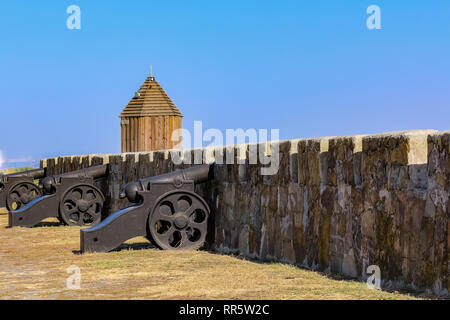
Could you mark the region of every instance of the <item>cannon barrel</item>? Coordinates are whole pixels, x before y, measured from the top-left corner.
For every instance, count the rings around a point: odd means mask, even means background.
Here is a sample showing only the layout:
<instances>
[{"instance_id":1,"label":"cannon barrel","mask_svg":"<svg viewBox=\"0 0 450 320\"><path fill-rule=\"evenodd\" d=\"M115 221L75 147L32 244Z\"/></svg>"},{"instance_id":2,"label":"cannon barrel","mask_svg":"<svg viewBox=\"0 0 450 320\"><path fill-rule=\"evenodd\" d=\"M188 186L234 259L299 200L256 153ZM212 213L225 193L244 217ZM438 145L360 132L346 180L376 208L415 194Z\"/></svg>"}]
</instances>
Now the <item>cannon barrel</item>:
<instances>
[{"instance_id":1,"label":"cannon barrel","mask_svg":"<svg viewBox=\"0 0 450 320\"><path fill-rule=\"evenodd\" d=\"M40 169L36 169L19 172L12 173L4 175L2 175L0 176L7 177L30 177L34 179L38 179L44 177L46 173L46 169L44 168L38 168Z\"/></svg>"},{"instance_id":2,"label":"cannon barrel","mask_svg":"<svg viewBox=\"0 0 450 320\"><path fill-rule=\"evenodd\" d=\"M44 189L46 193L51 193L56 182L62 178L90 178L97 179L102 177L106 175L108 166L107 164L103 165L99 165L90 167L83 169L65 173L51 176L43 179L42 184Z\"/></svg>"},{"instance_id":3,"label":"cannon barrel","mask_svg":"<svg viewBox=\"0 0 450 320\"><path fill-rule=\"evenodd\" d=\"M86 168L61 174L56 175L52 176L56 178L67 177L72 177L76 178L83 177L90 177L96 179L100 178L106 175L108 164L103 164L105 165L99 165Z\"/></svg>"},{"instance_id":4,"label":"cannon barrel","mask_svg":"<svg viewBox=\"0 0 450 320\"><path fill-rule=\"evenodd\" d=\"M156 176L140 179L141 183L145 185L152 183L157 183L174 182L177 180L192 180L195 184L205 182L212 179L213 171L212 172L213 165L207 164L195 166L189 168L178 170L168 173Z\"/></svg>"},{"instance_id":5,"label":"cannon barrel","mask_svg":"<svg viewBox=\"0 0 450 320\"><path fill-rule=\"evenodd\" d=\"M138 192L141 191L149 191L152 183L171 183L176 185L183 181L192 181L196 184L208 181L213 179L213 164L203 164L184 169L178 170L173 172L141 179L137 181L128 183L119 197L124 198L126 197L130 202L135 203L139 201Z\"/></svg>"}]
</instances>

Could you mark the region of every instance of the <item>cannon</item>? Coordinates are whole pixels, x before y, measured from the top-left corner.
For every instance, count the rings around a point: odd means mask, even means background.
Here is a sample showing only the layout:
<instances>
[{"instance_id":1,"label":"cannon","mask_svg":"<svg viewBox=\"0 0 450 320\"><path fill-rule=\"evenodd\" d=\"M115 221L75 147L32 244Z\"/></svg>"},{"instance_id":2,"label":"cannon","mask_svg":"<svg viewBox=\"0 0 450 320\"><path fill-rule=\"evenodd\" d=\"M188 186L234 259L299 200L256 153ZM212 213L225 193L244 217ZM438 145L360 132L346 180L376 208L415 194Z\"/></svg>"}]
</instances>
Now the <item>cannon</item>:
<instances>
[{"instance_id":1,"label":"cannon","mask_svg":"<svg viewBox=\"0 0 450 320\"><path fill-rule=\"evenodd\" d=\"M4 175L0 175L0 207L5 207L9 210L17 210L26 205L34 199L42 195L42 191L40 186L35 184L34 180L40 179L46 176L46 169L42 168L43 169L36 169Z\"/></svg>"},{"instance_id":2,"label":"cannon","mask_svg":"<svg viewBox=\"0 0 450 320\"><path fill-rule=\"evenodd\" d=\"M42 190L44 194L40 197L33 200L23 207L18 210L9 211L9 227L17 226L30 227L34 226L46 218L51 217L56 217L61 222L70 226L92 226L98 224L101 220L102 211L105 198L101 191L94 184L96 179L104 177L107 172L107 165L99 165L79 170L52 176L45 177L42 181Z\"/></svg>"},{"instance_id":3,"label":"cannon","mask_svg":"<svg viewBox=\"0 0 450 320\"><path fill-rule=\"evenodd\" d=\"M204 164L169 173L151 177L128 183L120 194L120 198L126 198L133 204L110 215L98 225L87 229L80 230L80 252L107 252L117 248L126 241L137 236L144 236L159 248L168 250L191 249L199 249L205 241L210 210L204 199L194 192L194 185L213 179L213 164Z\"/></svg>"}]
</instances>

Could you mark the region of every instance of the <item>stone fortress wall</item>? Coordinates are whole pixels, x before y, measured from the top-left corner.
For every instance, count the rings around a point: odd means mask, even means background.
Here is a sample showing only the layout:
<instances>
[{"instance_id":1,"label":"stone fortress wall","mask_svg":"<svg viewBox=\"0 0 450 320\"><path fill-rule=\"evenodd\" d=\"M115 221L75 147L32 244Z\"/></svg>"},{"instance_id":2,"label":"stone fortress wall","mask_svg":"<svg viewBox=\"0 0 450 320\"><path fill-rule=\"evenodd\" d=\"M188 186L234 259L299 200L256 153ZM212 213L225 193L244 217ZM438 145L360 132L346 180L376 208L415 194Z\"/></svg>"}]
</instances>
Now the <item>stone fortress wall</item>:
<instances>
[{"instance_id":1,"label":"stone fortress wall","mask_svg":"<svg viewBox=\"0 0 450 320\"><path fill-rule=\"evenodd\" d=\"M450 245L450 185L449 132L438 132L434 130L421 130L378 134L291 140L256 144L258 149L269 154L275 146L279 148L279 171L273 176L260 175L261 164L254 164L248 161L249 144L186 151L209 162L224 154L234 152L235 164L216 164L215 169L215 180L196 187L198 192L205 198L211 208L210 229L208 236L208 249L241 255L263 261L279 261L357 279L365 279L369 276L366 272L369 265L378 265L381 272L382 286L396 288L408 288L431 291L439 295L448 295L450 288L448 249ZM119 192L127 182L189 166L190 164L174 165L169 151L160 151L104 155L66 156L41 160L41 167L47 167L50 174L56 174L104 163L110 163L108 177L100 183L106 198L106 211L113 212L128 205L127 201L118 199Z\"/></svg>"}]
</instances>

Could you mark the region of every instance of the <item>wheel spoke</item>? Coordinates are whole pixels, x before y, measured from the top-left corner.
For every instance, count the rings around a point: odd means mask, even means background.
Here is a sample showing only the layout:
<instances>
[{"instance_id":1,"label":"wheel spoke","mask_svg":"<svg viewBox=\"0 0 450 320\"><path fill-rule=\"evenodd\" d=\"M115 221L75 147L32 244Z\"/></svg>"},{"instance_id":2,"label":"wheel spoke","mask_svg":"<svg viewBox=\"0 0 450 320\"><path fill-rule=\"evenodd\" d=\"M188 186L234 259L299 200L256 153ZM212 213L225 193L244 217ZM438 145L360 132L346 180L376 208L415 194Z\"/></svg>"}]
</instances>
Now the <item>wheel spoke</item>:
<instances>
[{"instance_id":1,"label":"wheel spoke","mask_svg":"<svg viewBox=\"0 0 450 320\"><path fill-rule=\"evenodd\" d=\"M181 233L180 247L184 246L186 244L188 240L188 236L187 235L186 230L182 230Z\"/></svg>"},{"instance_id":2,"label":"wheel spoke","mask_svg":"<svg viewBox=\"0 0 450 320\"><path fill-rule=\"evenodd\" d=\"M82 213L78 213L78 216L77 225L80 226L84 225L84 214Z\"/></svg>"},{"instance_id":3,"label":"wheel spoke","mask_svg":"<svg viewBox=\"0 0 450 320\"><path fill-rule=\"evenodd\" d=\"M98 204L99 202L96 198L92 199L94 200L88 201L88 207L91 208L94 204Z\"/></svg>"},{"instance_id":4,"label":"wheel spoke","mask_svg":"<svg viewBox=\"0 0 450 320\"><path fill-rule=\"evenodd\" d=\"M184 209L184 215L188 217L190 216L190 212L192 212L194 208L194 204L190 205L185 211Z\"/></svg>"},{"instance_id":5,"label":"wheel spoke","mask_svg":"<svg viewBox=\"0 0 450 320\"><path fill-rule=\"evenodd\" d=\"M203 208L203 204L200 203L197 199L193 199L193 201L191 205L188 209L184 210L186 211L184 212L187 217L191 217L195 212L195 210Z\"/></svg>"},{"instance_id":6,"label":"wheel spoke","mask_svg":"<svg viewBox=\"0 0 450 320\"><path fill-rule=\"evenodd\" d=\"M96 220L96 215L97 215L96 213L92 214L91 212L87 212L83 214L83 223L86 224L90 225L91 224Z\"/></svg>"},{"instance_id":7,"label":"wheel spoke","mask_svg":"<svg viewBox=\"0 0 450 320\"><path fill-rule=\"evenodd\" d=\"M69 215L74 213L77 212L77 207L76 206L66 211L67 215L68 213Z\"/></svg>"},{"instance_id":8,"label":"wheel spoke","mask_svg":"<svg viewBox=\"0 0 450 320\"><path fill-rule=\"evenodd\" d=\"M158 220L166 221L168 222L173 223L174 219L174 216L171 216L161 215L157 218L159 218Z\"/></svg>"},{"instance_id":9,"label":"wheel spoke","mask_svg":"<svg viewBox=\"0 0 450 320\"><path fill-rule=\"evenodd\" d=\"M168 243L168 241L171 235L175 232L175 229L172 225L167 231L162 234L159 234L158 232L159 238L167 243Z\"/></svg>"},{"instance_id":10,"label":"wheel spoke","mask_svg":"<svg viewBox=\"0 0 450 320\"><path fill-rule=\"evenodd\" d=\"M87 211L87 213L93 217L98 215L101 213L96 211L94 206L91 205Z\"/></svg>"},{"instance_id":11,"label":"wheel spoke","mask_svg":"<svg viewBox=\"0 0 450 320\"><path fill-rule=\"evenodd\" d=\"M201 223L191 222L188 224L193 228L195 228L199 230L200 231L204 228L206 224L206 219L205 221Z\"/></svg>"}]
</instances>

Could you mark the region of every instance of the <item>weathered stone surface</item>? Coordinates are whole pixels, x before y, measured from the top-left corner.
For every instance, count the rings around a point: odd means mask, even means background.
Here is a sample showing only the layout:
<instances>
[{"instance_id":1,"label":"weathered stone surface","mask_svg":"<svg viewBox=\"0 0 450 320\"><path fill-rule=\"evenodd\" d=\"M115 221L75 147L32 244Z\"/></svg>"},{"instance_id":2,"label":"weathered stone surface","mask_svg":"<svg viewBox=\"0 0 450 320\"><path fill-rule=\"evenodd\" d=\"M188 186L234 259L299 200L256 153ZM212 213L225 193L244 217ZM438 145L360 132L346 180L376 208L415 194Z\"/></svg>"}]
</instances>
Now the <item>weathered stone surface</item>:
<instances>
[{"instance_id":1,"label":"weathered stone surface","mask_svg":"<svg viewBox=\"0 0 450 320\"><path fill-rule=\"evenodd\" d=\"M426 238L430 254L426 256L426 267L425 282L428 288L432 283L434 293L445 295L450 291L450 272L449 255L448 251L450 244L450 204L449 200L450 196L450 132L444 132L439 134L433 134L428 136L428 186L426 196L426 203L423 223L427 223L428 228L426 233L432 239Z\"/></svg>"},{"instance_id":2,"label":"weathered stone surface","mask_svg":"<svg viewBox=\"0 0 450 320\"><path fill-rule=\"evenodd\" d=\"M351 277L356 277L361 275L361 270L362 256L357 254L360 250L360 244L358 236L362 234L368 237L374 238L373 230L373 216L368 212L360 217L362 213L361 209L363 205L360 189L361 181L361 161L362 141L363 135L355 136L339 137L330 139L327 155L327 177L328 188L333 195L326 206L331 213L331 225L332 225L330 238L331 250L331 271Z\"/></svg>"},{"instance_id":3,"label":"weathered stone surface","mask_svg":"<svg viewBox=\"0 0 450 320\"><path fill-rule=\"evenodd\" d=\"M109 163L108 178L99 184L106 196L106 205L111 213L130 204L117 198L119 193L127 182L146 176L155 175L191 166L190 159L203 159L209 162L215 161L215 180L196 187L196 191L205 198L211 210L207 247L213 250L234 253L261 260L276 260L365 280L367 267L374 264L380 266L382 282L422 290L429 289L440 295L448 295L450 279L449 275L448 250L450 243L450 207L449 202L450 184L449 133L427 130L388 133L379 135L316 138L210 148L182 151L183 162L177 165L172 162L173 153L165 151L111 155L72 156L41 160L41 167L47 167L51 175L102 163ZM270 157L279 161L279 170L273 175L261 175L261 169L269 166ZM227 155L235 164L224 164ZM257 162L251 155L253 150L258 156ZM277 158L275 150L280 150Z\"/></svg>"}]
</instances>

